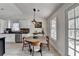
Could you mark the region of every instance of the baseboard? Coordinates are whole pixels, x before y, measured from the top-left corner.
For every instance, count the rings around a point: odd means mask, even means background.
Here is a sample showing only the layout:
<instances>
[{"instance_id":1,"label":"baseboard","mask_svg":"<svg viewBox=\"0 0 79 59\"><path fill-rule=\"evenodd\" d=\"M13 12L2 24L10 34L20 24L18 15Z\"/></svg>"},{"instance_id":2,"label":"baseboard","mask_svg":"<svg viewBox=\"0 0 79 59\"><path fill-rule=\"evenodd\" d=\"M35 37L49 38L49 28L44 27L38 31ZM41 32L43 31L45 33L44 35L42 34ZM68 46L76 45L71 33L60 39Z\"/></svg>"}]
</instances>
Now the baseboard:
<instances>
[{"instance_id":1,"label":"baseboard","mask_svg":"<svg viewBox=\"0 0 79 59\"><path fill-rule=\"evenodd\" d=\"M55 46L50 43L51 48L52 48L60 55L58 56L63 56L56 48Z\"/></svg>"}]
</instances>

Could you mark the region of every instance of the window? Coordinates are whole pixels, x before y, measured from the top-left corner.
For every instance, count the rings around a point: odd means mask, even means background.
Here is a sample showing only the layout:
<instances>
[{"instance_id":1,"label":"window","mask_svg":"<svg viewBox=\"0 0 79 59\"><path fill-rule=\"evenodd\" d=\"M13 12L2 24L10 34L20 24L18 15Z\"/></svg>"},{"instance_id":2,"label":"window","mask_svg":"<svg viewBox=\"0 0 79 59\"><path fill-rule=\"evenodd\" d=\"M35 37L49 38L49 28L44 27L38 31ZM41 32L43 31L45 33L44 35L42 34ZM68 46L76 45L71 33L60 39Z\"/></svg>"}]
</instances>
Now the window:
<instances>
[{"instance_id":1,"label":"window","mask_svg":"<svg viewBox=\"0 0 79 59\"><path fill-rule=\"evenodd\" d=\"M19 31L20 30L19 27L19 23L13 23L12 30L15 31Z\"/></svg>"},{"instance_id":2,"label":"window","mask_svg":"<svg viewBox=\"0 0 79 59\"><path fill-rule=\"evenodd\" d=\"M55 40L57 39L56 28L56 17L54 18L50 21L51 31L51 38Z\"/></svg>"},{"instance_id":3,"label":"window","mask_svg":"<svg viewBox=\"0 0 79 59\"><path fill-rule=\"evenodd\" d=\"M68 38L68 55L71 56L78 56L79 54L79 7L78 4L75 8L74 6L73 8L68 10L68 36L67 34Z\"/></svg>"}]
</instances>

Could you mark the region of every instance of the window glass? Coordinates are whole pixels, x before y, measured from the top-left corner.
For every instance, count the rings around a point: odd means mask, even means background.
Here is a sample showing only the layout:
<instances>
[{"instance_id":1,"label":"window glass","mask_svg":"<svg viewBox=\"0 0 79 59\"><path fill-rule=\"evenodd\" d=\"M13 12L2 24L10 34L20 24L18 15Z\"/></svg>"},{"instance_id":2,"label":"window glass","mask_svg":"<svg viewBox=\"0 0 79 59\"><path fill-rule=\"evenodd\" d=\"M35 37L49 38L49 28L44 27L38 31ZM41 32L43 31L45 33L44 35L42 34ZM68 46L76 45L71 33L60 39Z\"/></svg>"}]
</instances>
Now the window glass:
<instances>
[{"instance_id":1,"label":"window glass","mask_svg":"<svg viewBox=\"0 0 79 59\"><path fill-rule=\"evenodd\" d=\"M76 56L79 56L79 53L77 52L76 51Z\"/></svg>"},{"instance_id":2,"label":"window glass","mask_svg":"<svg viewBox=\"0 0 79 59\"><path fill-rule=\"evenodd\" d=\"M74 50L74 39L68 39L69 47L72 47Z\"/></svg>"},{"instance_id":3,"label":"window glass","mask_svg":"<svg viewBox=\"0 0 79 59\"><path fill-rule=\"evenodd\" d=\"M75 17L78 17L79 15L79 7L78 5L75 9Z\"/></svg>"},{"instance_id":4,"label":"window glass","mask_svg":"<svg viewBox=\"0 0 79 59\"><path fill-rule=\"evenodd\" d=\"M13 25L12 30L15 31L19 31L20 30L19 25L19 23L13 23Z\"/></svg>"},{"instance_id":5,"label":"window glass","mask_svg":"<svg viewBox=\"0 0 79 59\"><path fill-rule=\"evenodd\" d=\"M74 50L73 50L70 48L68 48L68 55L73 56L74 56Z\"/></svg>"},{"instance_id":6,"label":"window glass","mask_svg":"<svg viewBox=\"0 0 79 59\"><path fill-rule=\"evenodd\" d=\"M77 40L76 43L76 50L79 51L79 40Z\"/></svg>"},{"instance_id":7,"label":"window glass","mask_svg":"<svg viewBox=\"0 0 79 59\"><path fill-rule=\"evenodd\" d=\"M76 50L79 51L79 30L77 30L76 33Z\"/></svg>"},{"instance_id":8,"label":"window glass","mask_svg":"<svg viewBox=\"0 0 79 59\"><path fill-rule=\"evenodd\" d=\"M76 30L76 39L79 40L79 30Z\"/></svg>"},{"instance_id":9,"label":"window glass","mask_svg":"<svg viewBox=\"0 0 79 59\"><path fill-rule=\"evenodd\" d=\"M79 29L79 18L76 18L76 28Z\"/></svg>"},{"instance_id":10,"label":"window glass","mask_svg":"<svg viewBox=\"0 0 79 59\"><path fill-rule=\"evenodd\" d=\"M70 20L68 22L68 28L74 28L74 19Z\"/></svg>"},{"instance_id":11,"label":"window glass","mask_svg":"<svg viewBox=\"0 0 79 59\"><path fill-rule=\"evenodd\" d=\"M68 12L68 19L74 18L74 9L73 9L69 11Z\"/></svg>"},{"instance_id":12,"label":"window glass","mask_svg":"<svg viewBox=\"0 0 79 59\"><path fill-rule=\"evenodd\" d=\"M75 38L74 34L74 30L68 30L68 36L69 38L73 38L74 39Z\"/></svg>"},{"instance_id":13,"label":"window glass","mask_svg":"<svg viewBox=\"0 0 79 59\"><path fill-rule=\"evenodd\" d=\"M56 17L54 18L50 21L51 25L51 38L55 39L56 40L57 39L56 28Z\"/></svg>"},{"instance_id":14,"label":"window glass","mask_svg":"<svg viewBox=\"0 0 79 59\"><path fill-rule=\"evenodd\" d=\"M68 19L68 35L67 36L68 36L68 55L75 56L75 52L77 56L79 56L78 50L79 51L79 5L77 6L75 5L74 7L72 7L73 9L72 9L68 11L68 18L67 18ZM76 6L76 7L75 6Z\"/></svg>"}]
</instances>

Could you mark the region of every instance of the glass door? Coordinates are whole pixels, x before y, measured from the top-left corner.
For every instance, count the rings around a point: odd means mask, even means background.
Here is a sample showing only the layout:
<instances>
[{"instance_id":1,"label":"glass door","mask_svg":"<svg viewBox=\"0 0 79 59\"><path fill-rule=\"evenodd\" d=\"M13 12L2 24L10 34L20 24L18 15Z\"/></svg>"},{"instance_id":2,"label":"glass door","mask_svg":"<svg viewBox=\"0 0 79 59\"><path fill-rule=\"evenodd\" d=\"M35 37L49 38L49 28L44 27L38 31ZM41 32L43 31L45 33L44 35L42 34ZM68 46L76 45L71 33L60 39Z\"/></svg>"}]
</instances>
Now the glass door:
<instances>
[{"instance_id":1,"label":"glass door","mask_svg":"<svg viewBox=\"0 0 79 59\"><path fill-rule=\"evenodd\" d=\"M68 30L67 40L68 38L68 47L67 45L68 49L68 55L71 56L78 56L79 54L79 5L78 5L74 7L72 5L71 9L68 10L67 14L68 28L67 32ZM73 7L73 8L72 9L72 7Z\"/></svg>"}]
</instances>

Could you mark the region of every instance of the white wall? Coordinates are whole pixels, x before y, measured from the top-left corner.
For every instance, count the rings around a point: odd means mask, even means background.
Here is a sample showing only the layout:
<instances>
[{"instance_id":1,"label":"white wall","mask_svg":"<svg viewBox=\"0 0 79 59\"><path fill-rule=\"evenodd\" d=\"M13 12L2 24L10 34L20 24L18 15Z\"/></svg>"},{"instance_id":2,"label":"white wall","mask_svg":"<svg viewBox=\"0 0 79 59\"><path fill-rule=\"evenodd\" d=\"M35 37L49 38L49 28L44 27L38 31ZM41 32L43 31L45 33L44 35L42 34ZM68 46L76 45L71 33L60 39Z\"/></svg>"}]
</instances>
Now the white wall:
<instances>
[{"instance_id":1,"label":"white wall","mask_svg":"<svg viewBox=\"0 0 79 59\"><path fill-rule=\"evenodd\" d=\"M12 24L15 22L19 22L20 24L20 28L30 28L30 33L28 34L33 35L32 33L35 31L39 31L38 32L42 30L41 28L34 28L34 24L32 22L33 19L32 18L30 19L26 20L28 19L20 20L11 20L11 26L12 28ZM36 21L41 22L42 22L42 29L43 27L46 34L46 29L47 31L46 26L46 20L42 18L36 18ZM8 21L7 19L7 23L8 25ZM8 26L7 25L7 27L8 27Z\"/></svg>"},{"instance_id":2,"label":"white wall","mask_svg":"<svg viewBox=\"0 0 79 59\"><path fill-rule=\"evenodd\" d=\"M72 5L74 4L63 4L65 5L61 6L61 8L60 8L53 14L47 19L48 29L47 30L49 37L50 35L50 30L51 26L50 28L50 22L49 24L50 20L51 20L55 17L57 17L57 40L55 42L54 40L50 38L51 40L50 41L52 45L56 48L61 55L65 55L65 10Z\"/></svg>"},{"instance_id":3,"label":"white wall","mask_svg":"<svg viewBox=\"0 0 79 59\"><path fill-rule=\"evenodd\" d=\"M32 35L33 32L36 31L40 32L42 29L40 28L34 28L34 24L32 22L33 19L29 19L27 20L21 20L19 21L22 28L25 27L26 28L30 28L30 33L28 34ZM41 22L42 22L42 28L44 28L45 33L46 31L46 20L41 18L36 18L36 21Z\"/></svg>"}]
</instances>

